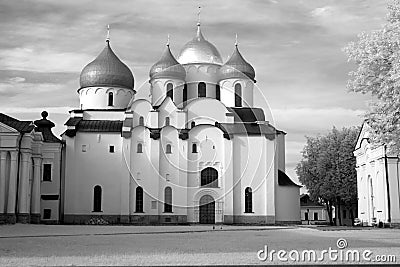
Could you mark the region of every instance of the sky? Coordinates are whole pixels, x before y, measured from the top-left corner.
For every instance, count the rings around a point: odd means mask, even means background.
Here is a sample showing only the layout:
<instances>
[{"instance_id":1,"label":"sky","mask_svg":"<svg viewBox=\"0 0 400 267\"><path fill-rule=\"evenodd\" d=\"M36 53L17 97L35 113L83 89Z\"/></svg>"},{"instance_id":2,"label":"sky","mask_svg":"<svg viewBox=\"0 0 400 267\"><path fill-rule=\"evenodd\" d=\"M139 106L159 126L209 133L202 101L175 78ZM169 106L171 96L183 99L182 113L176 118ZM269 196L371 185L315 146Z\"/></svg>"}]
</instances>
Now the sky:
<instances>
[{"instance_id":1,"label":"sky","mask_svg":"<svg viewBox=\"0 0 400 267\"><path fill-rule=\"evenodd\" d=\"M270 108L273 116L270 120L277 128L286 132L286 172L296 180L295 166L301 158L301 153L306 141L305 136L314 136L327 133L334 126L338 128L361 125L363 112L367 109L367 103L371 100L369 96L348 92L346 85L349 78L348 73L356 68L347 58L342 50L349 42L357 40L358 33L379 29L385 22L387 0L381 0L218 0L195 1L189 0L127 0L123 1L87 0L56 1L52 0L22 0L14 1L0 0L0 104L0 112L24 120L40 119L40 111L47 110L52 121L57 125L54 131L59 136L65 129L63 125L68 118L68 111L79 107L78 89L80 71L101 52L105 44L107 23L111 28L111 46L120 59L130 67L135 77L135 87L138 91L136 98L147 98L149 94L148 77L149 68L160 58L169 33L172 52L176 57L185 43L193 38L196 28L198 6L202 7L201 15L202 31L206 39L215 45L225 61L233 51L236 33L238 34L239 48L243 56L256 69L256 81L255 106ZM269 105L261 101L263 95Z\"/></svg>"}]
</instances>

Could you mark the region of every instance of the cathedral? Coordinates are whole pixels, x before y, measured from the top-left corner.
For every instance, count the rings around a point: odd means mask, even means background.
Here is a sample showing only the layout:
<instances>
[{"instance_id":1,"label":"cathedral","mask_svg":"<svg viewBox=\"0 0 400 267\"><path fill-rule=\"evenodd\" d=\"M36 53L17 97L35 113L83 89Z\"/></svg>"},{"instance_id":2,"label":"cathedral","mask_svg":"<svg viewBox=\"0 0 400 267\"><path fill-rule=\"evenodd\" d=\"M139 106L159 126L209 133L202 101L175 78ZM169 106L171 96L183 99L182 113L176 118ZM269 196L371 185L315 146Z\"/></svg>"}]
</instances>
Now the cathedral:
<instances>
[{"instance_id":1,"label":"cathedral","mask_svg":"<svg viewBox=\"0 0 400 267\"><path fill-rule=\"evenodd\" d=\"M237 42L229 59L224 63L216 47L206 40L198 23L194 38L185 44L176 58L172 53L168 42L159 60L149 70L150 99L136 99L134 76L129 67L122 62L113 51L108 37L103 50L94 60L84 67L80 75L79 108L70 111L70 118L65 122L66 129L60 140L51 133L53 123L47 119L47 112L42 113L43 118L32 123L20 121L3 114L0 118L0 147L1 151L0 178L0 220L7 222L31 222L77 224L103 223L112 224L181 224L194 223L217 224L263 224L300 223L299 186L285 174L285 133L271 125L262 108L253 107L255 76L255 70L240 53ZM11 144L7 131L15 133Z\"/></svg>"}]
</instances>

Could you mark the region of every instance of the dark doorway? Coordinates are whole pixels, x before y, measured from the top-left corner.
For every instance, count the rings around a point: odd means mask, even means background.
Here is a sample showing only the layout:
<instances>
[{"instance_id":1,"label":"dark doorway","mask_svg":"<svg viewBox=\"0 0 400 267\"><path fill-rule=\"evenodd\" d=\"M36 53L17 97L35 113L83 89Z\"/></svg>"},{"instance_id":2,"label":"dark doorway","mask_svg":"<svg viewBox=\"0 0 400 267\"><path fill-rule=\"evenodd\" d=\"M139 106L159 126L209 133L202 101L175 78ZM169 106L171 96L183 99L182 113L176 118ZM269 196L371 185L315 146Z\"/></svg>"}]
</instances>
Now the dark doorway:
<instances>
[{"instance_id":1,"label":"dark doorway","mask_svg":"<svg viewBox=\"0 0 400 267\"><path fill-rule=\"evenodd\" d=\"M199 222L202 224L214 224L215 222L215 203L214 198L208 195L204 195L206 196L201 197L200 201L200 205Z\"/></svg>"}]
</instances>

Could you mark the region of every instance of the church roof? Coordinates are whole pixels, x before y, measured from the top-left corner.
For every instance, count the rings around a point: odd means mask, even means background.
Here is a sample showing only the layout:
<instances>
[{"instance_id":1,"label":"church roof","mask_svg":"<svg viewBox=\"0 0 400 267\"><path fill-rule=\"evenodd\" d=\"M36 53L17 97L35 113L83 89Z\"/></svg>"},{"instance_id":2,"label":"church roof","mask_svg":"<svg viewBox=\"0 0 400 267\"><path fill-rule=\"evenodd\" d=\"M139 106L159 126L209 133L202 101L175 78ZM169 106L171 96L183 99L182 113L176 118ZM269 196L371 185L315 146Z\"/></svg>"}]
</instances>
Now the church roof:
<instances>
[{"instance_id":1,"label":"church roof","mask_svg":"<svg viewBox=\"0 0 400 267\"><path fill-rule=\"evenodd\" d=\"M292 186L303 187L293 182L288 175L284 172L280 170L278 170L278 184L281 186Z\"/></svg>"},{"instance_id":2,"label":"church roof","mask_svg":"<svg viewBox=\"0 0 400 267\"><path fill-rule=\"evenodd\" d=\"M184 68L175 58L172 54L170 50L169 44L168 43L161 57L158 62L157 62L151 67L149 75L150 75L150 78L156 78L169 77L176 78L184 80L186 76L186 72Z\"/></svg>"},{"instance_id":3,"label":"church roof","mask_svg":"<svg viewBox=\"0 0 400 267\"><path fill-rule=\"evenodd\" d=\"M197 63L201 63L222 64L222 60L220 54L215 46L206 40L201 32L200 23L197 23L197 32L195 37L190 41L184 45L178 57L178 62L182 64Z\"/></svg>"},{"instance_id":4,"label":"church roof","mask_svg":"<svg viewBox=\"0 0 400 267\"><path fill-rule=\"evenodd\" d=\"M2 113L0 113L0 122L16 130L21 133L26 133L31 132L34 128L32 121L21 121L11 117Z\"/></svg>"},{"instance_id":5,"label":"church roof","mask_svg":"<svg viewBox=\"0 0 400 267\"><path fill-rule=\"evenodd\" d=\"M122 132L123 121L115 120L84 120L81 118L71 118L64 124L67 126L72 126L72 128L67 129L65 132L66 135L71 137L76 135L76 132Z\"/></svg>"},{"instance_id":6,"label":"church roof","mask_svg":"<svg viewBox=\"0 0 400 267\"><path fill-rule=\"evenodd\" d=\"M106 45L102 52L91 62L83 68L80 77L80 88L90 87L94 87L98 86L101 87L106 86L121 87L126 88L133 89L134 85L134 80L133 75L129 68L118 58L112 50L110 46L110 43L107 39Z\"/></svg>"},{"instance_id":7,"label":"church roof","mask_svg":"<svg viewBox=\"0 0 400 267\"><path fill-rule=\"evenodd\" d=\"M261 121L265 121L265 117L263 109L259 108L235 107L227 107L227 109L235 114L235 122L250 122Z\"/></svg>"},{"instance_id":8,"label":"church roof","mask_svg":"<svg viewBox=\"0 0 400 267\"><path fill-rule=\"evenodd\" d=\"M256 79L255 78L255 71L253 67L245 60L239 51L237 44L236 43L235 48L233 53L228 60L220 69L220 78L222 79L235 78L243 78L244 76L245 75L252 80Z\"/></svg>"}]
</instances>

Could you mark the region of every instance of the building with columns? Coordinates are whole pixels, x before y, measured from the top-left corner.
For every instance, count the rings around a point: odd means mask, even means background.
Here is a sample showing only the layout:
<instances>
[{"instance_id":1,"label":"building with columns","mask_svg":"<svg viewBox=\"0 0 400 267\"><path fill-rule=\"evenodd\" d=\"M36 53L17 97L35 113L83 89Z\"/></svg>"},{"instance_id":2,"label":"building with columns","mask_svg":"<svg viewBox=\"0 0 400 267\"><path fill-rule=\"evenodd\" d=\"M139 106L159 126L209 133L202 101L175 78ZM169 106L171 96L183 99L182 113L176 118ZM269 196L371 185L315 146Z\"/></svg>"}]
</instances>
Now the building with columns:
<instances>
[{"instance_id":1,"label":"building with columns","mask_svg":"<svg viewBox=\"0 0 400 267\"><path fill-rule=\"evenodd\" d=\"M41 222L58 223L60 219L60 189L62 144L61 140L54 136L50 129L55 126L51 121L47 120L47 112L42 112L42 120L30 121L20 121L4 114L0 114L0 223L13 223L17 222L28 223L37 223Z\"/></svg>"},{"instance_id":2,"label":"building with columns","mask_svg":"<svg viewBox=\"0 0 400 267\"><path fill-rule=\"evenodd\" d=\"M400 224L400 165L398 156L389 154L384 144L376 147L372 146L369 140L371 129L367 122L364 122L359 135L355 149L354 154L356 158L357 182L358 200L358 217L365 225L374 225L380 222L385 223Z\"/></svg>"},{"instance_id":3,"label":"building with columns","mask_svg":"<svg viewBox=\"0 0 400 267\"><path fill-rule=\"evenodd\" d=\"M130 68L121 61L113 51L108 38L102 52L81 71L79 92L80 106L71 111L61 143L58 139L46 140L45 128L48 134L52 127L45 117L23 135L29 135L30 143L26 145L26 175L33 167L32 184L28 178L24 184L33 195L24 195L30 208L26 212L38 212L38 208L32 209L40 194L41 221L51 220L44 215L57 216L59 222L70 224L106 223L137 224L192 223L258 224L300 223L300 211L299 188L285 173L285 133L271 125L263 109L253 106L255 78L255 70L243 57L236 43L229 59L224 63L216 47L204 38L199 22L193 39L185 44L176 58L172 53L168 42L160 58L150 69L148 87L142 90L150 90L150 99L137 99L134 78ZM52 180L49 184L44 182L47 161L51 166ZM18 141L22 133L17 133L12 148L18 153L25 145L18 147ZM7 184L8 193L13 194L17 190ZM14 162L8 153L8 159L4 162ZM14 215L21 213L13 207Z\"/></svg>"}]
</instances>

